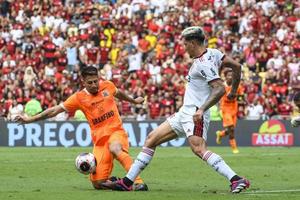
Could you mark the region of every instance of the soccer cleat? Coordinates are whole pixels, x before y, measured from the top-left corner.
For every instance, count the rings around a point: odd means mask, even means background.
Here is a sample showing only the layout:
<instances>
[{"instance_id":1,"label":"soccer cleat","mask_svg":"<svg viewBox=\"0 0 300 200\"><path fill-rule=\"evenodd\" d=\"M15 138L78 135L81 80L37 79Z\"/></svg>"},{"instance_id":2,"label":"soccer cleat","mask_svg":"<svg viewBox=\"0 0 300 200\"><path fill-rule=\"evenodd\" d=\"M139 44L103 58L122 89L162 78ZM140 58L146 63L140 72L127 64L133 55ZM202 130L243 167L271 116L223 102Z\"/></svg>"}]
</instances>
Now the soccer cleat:
<instances>
[{"instance_id":1,"label":"soccer cleat","mask_svg":"<svg viewBox=\"0 0 300 200\"><path fill-rule=\"evenodd\" d=\"M232 149L232 151L234 154L238 154L239 152L240 151L236 148L234 149Z\"/></svg>"},{"instance_id":2,"label":"soccer cleat","mask_svg":"<svg viewBox=\"0 0 300 200\"><path fill-rule=\"evenodd\" d=\"M120 178L115 176L111 176L108 180L109 180L113 182L119 180Z\"/></svg>"},{"instance_id":3,"label":"soccer cleat","mask_svg":"<svg viewBox=\"0 0 300 200\"><path fill-rule=\"evenodd\" d=\"M246 178L241 178L241 179L237 181L233 181L230 186L231 188L231 192L234 193L239 193L243 190L250 187L250 183L249 180L245 179Z\"/></svg>"},{"instance_id":4,"label":"soccer cleat","mask_svg":"<svg viewBox=\"0 0 300 200\"><path fill-rule=\"evenodd\" d=\"M101 183L102 187L113 190L118 191L132 191L133 189L133 187L131 186L126 186L124 182L123 183L123 179L118 179L118 180L111 182L113 181L107 181L103 183Z\"/></svg>"},{"instance_id":5,"label":"soccer cleat","mask_svg":"<svg viewBox=\"0 0 300 200\"><path fill-rule=\"evenodd\" d=\"M221 144L221 138L222 140L221 133L223 131L217 131L216 134L216 142L217 144Z\"/></svg>"},{"instance_id":6,"label":"soccer cleat","mask_svg":"<svg viewBox=\"0 0 300 200\"><path fill-rule=\"evenodd\" d=\"M291 123L292 127L298 127L300 124L300 117L298 116L299 117L294 117L291 119Z\"/></svg>"},{"instance_id":7,"label":"soccer cleat","mask_svg":"<svg viewBox=\"0 0 300 200\"><path fill-rule=\"evenodd\" d=\"M137 183L133 185L133 190L136 191L148 191L148 187L147 184L143 183Z\"/></svg>"}]
</instances>

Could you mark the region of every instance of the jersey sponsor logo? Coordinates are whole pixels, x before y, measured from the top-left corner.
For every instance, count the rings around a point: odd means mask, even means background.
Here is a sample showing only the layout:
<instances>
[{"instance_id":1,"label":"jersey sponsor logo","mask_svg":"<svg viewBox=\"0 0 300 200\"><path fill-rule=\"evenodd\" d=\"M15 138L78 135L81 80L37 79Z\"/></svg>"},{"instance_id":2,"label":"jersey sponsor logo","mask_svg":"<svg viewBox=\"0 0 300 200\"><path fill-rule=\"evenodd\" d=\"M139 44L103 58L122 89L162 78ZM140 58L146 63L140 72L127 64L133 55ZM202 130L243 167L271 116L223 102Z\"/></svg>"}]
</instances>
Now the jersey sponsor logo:
<instances>
[{"instance_id":1,"label":"jersey sponsor logo","mask_svg":"<svg viewBox=\"0 0 300 200\"><path fill-rule=\"evenodd\" d=\"M99 101L93 102L91 104L92 107L98 106L103 100Z\"/></svg>"},{"instance_id":2,"label":"jersey sponsor logo","mask_svg":"<svg viewBox=\"0 0 300 200\"><path fill-rule=\"evenodd\" d=\"M113 111L109 111L111 112L108 112L97 118L93 119L92 118L93 125L96 125L114 116L114 112Z\"/></svg>"},{"instance_id":3,"label":"jersey sponsor logo","mask_svg":"<svg viewBox=\"0 0 300 200\"><path fill-rule=\"evenodd\" d=\"M258 133L253 133L252 136L252 145L255 146L292 146L294 143L294 137L293 133L287 133L286 128L283 123L277 120L269 120L265 122L260 126Z\"/></svg>"}]
</instances>

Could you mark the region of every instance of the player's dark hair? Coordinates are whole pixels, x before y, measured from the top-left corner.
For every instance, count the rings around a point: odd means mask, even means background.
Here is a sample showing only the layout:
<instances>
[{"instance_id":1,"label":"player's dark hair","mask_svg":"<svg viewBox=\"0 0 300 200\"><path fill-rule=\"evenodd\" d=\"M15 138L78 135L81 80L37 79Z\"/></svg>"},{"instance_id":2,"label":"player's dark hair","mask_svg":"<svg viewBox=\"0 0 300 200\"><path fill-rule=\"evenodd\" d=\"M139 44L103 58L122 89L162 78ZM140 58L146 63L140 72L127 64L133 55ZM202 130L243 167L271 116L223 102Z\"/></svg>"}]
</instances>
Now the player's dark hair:
<instances>
[{"instance_id":1,"label":"player's dark hair","mask_svg":"<svg viewBox=\"0 0 300 200\"><path fill-rule=\"evenodd\" d=\"M294 95L293 100L294 101L300 101L300 92L298 92Z\"/></svg>"},{"instance_id":2,"label":"player's dark hair","mask_svg":"<svg viewBox=\"0 0 300 200\"><path fill-rule=\"evenodd\" d=\"M190 41L194 40L195 41L200 45L203 45L205 40L205 36L203 35L189 35L191 36L186 36L185 37L184 36L185 40Z\"/></svg>"},{"instance_id":3,"label":"player's dark hair","mask_svg":"<svg viewBox=\"0 0 300 200\"><path fill-rule=\"evenodd\" d=\"M224 68L223 71L225 77L229 72L233 72L234 71L230 68Z\"/></svg>"},{"instance_id":4,"label":"player's dark hair","mask_svg":"<svg viewBox=\"0 0 300 200\"><path fill-rule=\"evenodd\" d=\"M193 27L189 27L183 30L181 34L184 39L188 41L192 41L192 40L197 42L199 45L203 45L205 41L205 36L204 32L202 28L198 26L191 26Z\"/></svg>"},{"instance_id":5,"label":"player's dark hair","mask_svg":"<svg viewBox=\"0 0 300 200\"><path fill-rule=\"evenodd\" d=\"M82 68L81 71L81 76L84 78L88 76L94 75L98 75L98 71L97 68L96 68L92 66L86 66Z\"/></svg>"}]
</instances>

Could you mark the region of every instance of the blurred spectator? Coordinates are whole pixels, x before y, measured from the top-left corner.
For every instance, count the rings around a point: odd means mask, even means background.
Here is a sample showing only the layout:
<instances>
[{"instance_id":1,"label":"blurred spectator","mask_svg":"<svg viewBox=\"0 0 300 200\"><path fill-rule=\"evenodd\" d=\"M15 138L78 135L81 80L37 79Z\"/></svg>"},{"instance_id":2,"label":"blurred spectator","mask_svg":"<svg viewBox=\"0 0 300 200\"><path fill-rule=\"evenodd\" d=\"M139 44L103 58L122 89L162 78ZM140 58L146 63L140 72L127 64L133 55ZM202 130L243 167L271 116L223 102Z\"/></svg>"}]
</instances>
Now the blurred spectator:
<instances>
[{"instance_id":1,"label":"blurred spectator","mask_svg":"<svg viewBox=\"0 0 300 200\"><path fill-rule=\"evenodd\" d=\"M7 117L7 119L13 121L17 115L23 114L23 108L22 104L18 104L18 103L16 99L14 99L11 106L10 105L9 111Z\"/></svg>"},{"instance_id":2,"label":"blurred spectator","mask_svg":"<svg viewBox=\"0 0 300 200\"><path fill-rule=\"evenodd\" d=\"M29 88L31 88L35 85L36 75L34 72L32 67L30 66L28 66L25 70L25 72L23 80L25 88L31 89Z\"/></svg>"},{"instance_id":3,"label":"blurred spectator","mask_svg":"<svg viewBox=\"0 0 300 200\"><path fill-rule=\"evenodd\" d=\"M242 84L245 92L239 100L239 119L245 118L246 113L252 115L255 101L263 106L266 117L273 117L286 111L278 110L280 106L285 109L286 98L291 98L294 92L300 90L300 12L298 0L280 1L264 0L260 1L250 0L237 1L197 0L154 0L90 1L28 1L12 1L2 0L0 4L0 93L2 114L7 115L14 99L22 106L35 95L44 109L60 102L67 96L80 89L80 68L89 65L99 68L99 73L103 78L111 80L125 92L135 95L144 95L148 99L146 112L151 120L169 116L182 105L185 83L191 60L185 52L180 36L181 31L186 27L197 25L202 26L206 33L207 48L217 48L240 62L243 67L243 77ZM123 102L118 105L124 117L135 117L143 107L132 107ZM67 116L61 116L62 120Z\"/></svg>"},{"instance_id":4,"label":"blurred spectator","mask_svg":"<svg viewBox=\"0 0 300 200\"><path fill-rule=\"evenodd\" d=\"M249 105L248 106L246 109L246 119L251 120L256 120L261 119L264 112L264 111L262 106L257 99L255 99L254 102Z\"/></svg>"},{"instance_id":5,"label":"blurred spectator","mask_svg":"<svg viewBox=\"0 0 300 200\"><path fill-rule=\"evenodd\" d=\"M293 108L291 104L291 102L290 104L287 100L287 98L282 98L282 102L279 104L278 109L278 114L281 115L282 120L283 119L289 119L290 115L292 114Z\"/></svg>"},{"instance_id":6,"label":"blurred spectator","mask_svg":"<svg viewBox=\"0 0 300 200\"><path fill-rule=\"evenodd\" d=\"M129 67L128 68L128 72L130 72L134 71L139 70L141 69L142 61L142 53L137 51L136 47L135 49L134 47L131 52L129 54L128 59L128 63Z\"/></svg>"},{"instance_id":7,"label":"blurred spectator","mask_svg":"<svg viewBox=\"0 0 300 200\"><path fill-rule=\"evenodd\" d=\"M136 115L136 120L139 121L143 121L147 119L147 114L145 109L141 109L137 112L139 113Z\"/></svg>"}]
</instances>

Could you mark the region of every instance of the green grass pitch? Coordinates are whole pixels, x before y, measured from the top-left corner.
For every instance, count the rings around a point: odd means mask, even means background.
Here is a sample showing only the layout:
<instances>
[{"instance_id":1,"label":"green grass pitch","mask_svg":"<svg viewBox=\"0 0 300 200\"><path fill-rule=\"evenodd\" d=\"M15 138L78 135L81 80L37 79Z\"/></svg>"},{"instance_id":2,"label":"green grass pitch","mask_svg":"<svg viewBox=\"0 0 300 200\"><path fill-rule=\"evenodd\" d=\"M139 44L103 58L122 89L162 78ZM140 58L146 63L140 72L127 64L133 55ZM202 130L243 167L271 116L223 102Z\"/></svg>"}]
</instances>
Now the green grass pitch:
<instances>
[{"instance_id":1,"label":"green grass pitch","mask_svg":"<svg viewBox=\"0 0 300 200\"><path fill-rule=\"evenodd\" d=\"M240 148L240 154L236 155L232 154L229 147L215 147L210 149L222 156L226 161L237 173L250 179L252 185L250 189L245 192L238 194L233 194L229 193L229 185L226 179L216 173L202 161L192 154L191 150L187 147L181 148L158 148L152 161L148 168L142 173L142 177L148 185L151 191L146 192L118 192L94 190L89 182L88 177L81 174L76 171L74 165L74 159L81 152L91 152L91 148L8 148L2 147L0 150L0 200L34 200L32 199L51 200L61 199L63 200L86 199L90 200L94 199L105 200L117 199L144 200L181 200L192 199L219 200L246 199L253 200L260 199L267 200L300 199L300 148ZM115 166L114 175L121 176L125 174L116 161ZM141 148L132 148L130 153L134 158Z\"/></svg>"}]
</instances>

